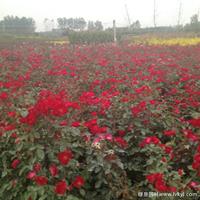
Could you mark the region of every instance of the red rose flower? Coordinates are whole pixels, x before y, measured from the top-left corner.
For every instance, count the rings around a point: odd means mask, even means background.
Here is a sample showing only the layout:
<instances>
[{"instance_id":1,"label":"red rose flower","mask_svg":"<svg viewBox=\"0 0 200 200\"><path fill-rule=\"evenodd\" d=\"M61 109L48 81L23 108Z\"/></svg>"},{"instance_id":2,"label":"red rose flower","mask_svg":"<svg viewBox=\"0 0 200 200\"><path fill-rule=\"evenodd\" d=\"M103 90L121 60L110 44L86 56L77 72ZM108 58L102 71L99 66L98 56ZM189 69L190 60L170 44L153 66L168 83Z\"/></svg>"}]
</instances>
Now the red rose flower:
<instances>
[{"instance_id":1,"label":"red rose flower","mask_svg":"<svg viewBox=\"0 0 200 200\"><path fill-rule=\"evenodd\" d=\"M16 169L19 164L20 164L20 160L18 159L16 159L12 161L11 167L14 169Z\"/></svg>"},{"instance_id":2,"label":"red rose flower","mask_svg":"<svg viewBox=\"0 0 200 200\"><path fill-rule=\"evenodd\" d=\"M127 141L123 139L124 138L117 136L119 137L115 137L114 140L118 145L119 146L122 148L127 148L128 146L128 145Z\"/></svg>"},{"instance_id":3,"label":"red rose flower","mask_svg":"<svg viewBox=\"0 0 200 200\"><path fill-rule=\"evenodd\" d=\"M199 190L199 183L197 182L191 181L188 185L189 187L195 190Z\"/></svg>"},{"instance_id":4,"label":"red rose flower","mask_svg":"<svg viewBox=\"0 0 200 200\"><path fill-rule=\"evenodd\" d=\"M85 182L84 178L81 176L77 176L73 182L72 181L72 186L79 189L79 188L83 186Z\"/></svg>"},{"instance_id":5,"label":"red rose flower","mask_svg":"<svg viewBox=\"0 0 200 200\"><path fill-rule=\"evenodd\" d=\"M200 128L200 118L196 119L189 120L189 122L193 127Z\"/></svg>"},{"instance_id":6,"label":"red rose flower","mask_svg":"<svg viewBox=\"0 0 200 200\"><path fill-rule=\"evenodd\" d=\"M192 132L192 131L188 129L184 129L186 130L183 130L185 137L187 137L190 141L195 142L199 140L199 137Z\"/></svg>"},{"instance_id":7,"label":"red rose flower","mask_svg":"<svg viewBox=\"0 0 200 200\"><path fill-rule=\"evenodd\" d=\"M164 192L168 191L168 188L162 179L161 180L157 180L155 183L155 187L158 192Z\"/></svg>"},{"instance_id":8,"label":"red rose flower","mask_svg":"<svg viewBox=\"0 0 200 200\"><path fill-rule=\"evenodd\" d=\"M34 169L37 173L38 172L40 171L42 166L41 165L40 163L36 163L35 165L34 163Z\"/></svg>"},{"instance_id":9,"label":"red rose flower","mask_svg":"<svg viewBox=\"0 0 200 200\"><path fill-rule=\"evenodd\" d=\"M72 154L71 150L65 150L65 151L58 153L57 157L59 161L62 165L67 165L71 159L72 158Z\"/></svg>"},{"instance_id":10,"label":"red rose flower","mask_svg":"<svg viewBox=\"0 0 200 200\"><path fill-rule=\"evenodd\" d=\"M179 168L178 171L179 176L182 176L184 171L182 170L184 169Z\"/></svg>"},{"instance_id":11,"label":"red rose flower","mask_svg":"<svg viewBox=\"0 0 200 200\"><path fill-rule=\"evenodd\" d=\"M0 99L2 100L6 100L8 98L8 94L5 92L1 92L0 95Z\"/></svg>"},{"instance_id":12,"label":"red rose flower","mask_svg":"<svg viewBox=\"0 0 200 200\"><path fill-rule=\"evenodd\" d=\"M166 130L165 132L164 130L164 135L169 136L174 136L176 134L175 130Z\"/></svg>"},{"instance_id":13,"label":"red rose flower","mask_svg":"<svg viewBox=\"0 0 200 200\"><path fill-rule=\"evenodd\" d=\"M12 133L10 137L13 138L17 138L18 137L17 133Z\"/></svg>"},{"instance_id":14,"label":"red rose flower","mask_svg":"<svg viewBox=\"0 0 200 200\"><path fill-rule=\"evenodd\" d=\"M26 179L32 179L36 176L36 172L35 171L32 171L28 172L28 173L26 177L28 178Z\"/></svg>"},{"instance_id":15,"label":"red rose flower","mask_svg":"<svg viewBox=\"0 0 200 200\"><path fill-rule=\"evenodd\" d=\"M7 115L12 118L13 117L17 116L16 115L16 112L14 111L12 112L8 112Z\"/></svg>"},{"instance_id":16,"label":"red rose flower","mask_svg":"<svg viewBox=\"0 0 200 200\"><path fill-rule=\"evenodd\" d=\"M62 121L58 124L61 126L67 126L68 122L65 120Z\"/></svg>"},{"instance_id":17,"label":"red rose flower","mask_svg":"<svg viewBox=\"0 0 200 200\"><path fill-rule=\"evenodd\" d=\"M126 131L122 130L118 130L118 132L117 132L120 137L123 137L126 133Z\"/></svg>"},{"instance_id":18,"label":"red rose flower","mask_svg":"<svg viewBox=\"0 0 200 200\"><path fill-rule=\"evenodd\" d=\"M80 126L80 122L76 121L74 122L73 122L71 126L75 127L79 127Z\"/></svg>"},{"instance_id":19,"label":"red rose flower","mask_svg":"<svg viewBox=\"0 0 200 200\"><path fill-rule=\"evenodd\" d=\"M150 136L148 137L147 137L144 139L143 140L139 145L141 148L145 147L146 145L151 144L157 145L158 144L162 142L155 136Z\"/></svg>"},{"instance_id":20,"label":"red rose flower","mask_svg":"<svg viewBox=\"0 0 200 200\"><path fill-rule=\"evenodd\" d=\"M49 170L52 176L56 176L58 173L58 169L56 165L55 164L51 164L53 165L50 165Z\"/></svg>"},{"instance_id":21,"label":"red rose flower","mask_svg":"<svg viewBox=\"0 0 200 200\"><path fill-rule=\"evenodd\" d=\"M36 184L40 186L46 185L48 181L47 177L43 176L36 176L34 180L35 180Z\"/></svg>"},{"instance_id":22,"label":"red rose flower","mask_svg":"<svg viewBox=\"0 0 200 200\"><path fill-rule=\"evenodd\" d=\"M55 185L55 190L54 188L55 193L62 195L64 195L64 193L65 193L67 189L67 185L65 181L64 180L59 182Z\"/></svg>"},{"instance_id":23,"label":"red rose flower","mask_svg":"<svg viewBox=\"0 0 200 200\"><path fill-rule=\"evenodd\" d=\"M159 173L154 173L147 175L146 178L152 185L156 180L162 180L163 178L163 174Z\"/></svg>"}]
</instances>

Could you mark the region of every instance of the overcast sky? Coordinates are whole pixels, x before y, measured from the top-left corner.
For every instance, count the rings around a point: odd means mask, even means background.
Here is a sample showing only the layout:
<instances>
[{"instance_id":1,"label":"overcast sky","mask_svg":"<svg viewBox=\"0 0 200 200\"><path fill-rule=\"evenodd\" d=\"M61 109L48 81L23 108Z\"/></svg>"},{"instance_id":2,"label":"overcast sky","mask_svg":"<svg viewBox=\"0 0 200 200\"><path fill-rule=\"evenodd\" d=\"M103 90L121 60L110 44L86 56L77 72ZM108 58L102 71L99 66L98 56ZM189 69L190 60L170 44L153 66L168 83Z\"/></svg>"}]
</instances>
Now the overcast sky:
<instances>
[{"instance_id":1,"label":"overcast sky","mask_svg":"<svg viewBox=\"0 0 200 200\"><path fill-rule=\"evenodd\" d=\"M32 17L36 20L38 28L37 30L43 30L43 22L44 18L55 19L59 17L82 17L88 20L101 20L104 26L109 26L112 24L112 20L116 18L117 25L120 26L127 25L128 21L125 6L126 3L129 13L131 22L135 21L138 19L143 27L149 26L153 25L153 0L55 0L0 0L0 19L7 15L15 15L20 16ZM157 0L156 13L157 25L173 25L177 24L178 16L179 5L181 0ZM200 0L182 0L182 10L181 23L185 23L189 22L190 18L193 14L197 13L200 8Z\"/></svg>"}]
</instances>

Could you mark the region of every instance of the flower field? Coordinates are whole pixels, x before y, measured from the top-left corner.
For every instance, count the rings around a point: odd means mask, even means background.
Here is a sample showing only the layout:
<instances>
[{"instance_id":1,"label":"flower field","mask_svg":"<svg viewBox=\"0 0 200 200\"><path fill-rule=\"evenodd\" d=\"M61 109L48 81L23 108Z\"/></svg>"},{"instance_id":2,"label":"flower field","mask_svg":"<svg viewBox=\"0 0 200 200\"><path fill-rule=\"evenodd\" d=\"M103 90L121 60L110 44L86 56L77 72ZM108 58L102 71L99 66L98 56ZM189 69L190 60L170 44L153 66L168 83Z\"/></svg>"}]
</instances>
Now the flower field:
<instances>
[{"instance_id":1,"label":"flower field","mask_svg":"<svg viewBox=\"0 0 200 200\"><path fill-rule=\"evenodd\" d=\"M68 45L38 44L18 44L14 49L0 49L0 199L12 200L136 200L138 192L200 192L200 45L183 46L177 45L168 46L164 45L115 45L111 44L66 46Z\"/></svg>"},{"instance_id":2,"label":"flower field","mask_svg":"<svg viewBox=\"0 0 200 200\"><path fill-rule=\"evenodd\" d=\"M175 45L184 46L196 45L200 44L200 38L198 37L188 37L166 38L153 37L149 38L151 37L144 39L137 38L139 39L134 42L140 44L145 43L151 45L162 45L171 46Z\"/></svg>"}]
</instances>

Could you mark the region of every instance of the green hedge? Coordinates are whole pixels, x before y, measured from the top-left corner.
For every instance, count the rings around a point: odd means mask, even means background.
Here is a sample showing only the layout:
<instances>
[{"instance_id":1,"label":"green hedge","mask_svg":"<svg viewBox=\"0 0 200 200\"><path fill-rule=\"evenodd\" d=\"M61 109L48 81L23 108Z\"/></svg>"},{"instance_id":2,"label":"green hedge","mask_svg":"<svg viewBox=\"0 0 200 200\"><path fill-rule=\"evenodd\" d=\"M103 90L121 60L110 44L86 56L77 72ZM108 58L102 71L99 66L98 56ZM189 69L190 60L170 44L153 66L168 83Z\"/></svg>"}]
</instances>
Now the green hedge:
<instances>
[{"instance_id":1,"label":"green hedge","mask_svg":"<svg viewBox=\"0 0 200 200\"><path fill-rule=\"evenodd\" d=\"M72 32L68 34L69 42L72 44L87 44L98 43L102 43L113 42L113 33L109 31L83 31L81 32ZM118 40L120 39L118 36Z\"/></svg>"}]
</instances>

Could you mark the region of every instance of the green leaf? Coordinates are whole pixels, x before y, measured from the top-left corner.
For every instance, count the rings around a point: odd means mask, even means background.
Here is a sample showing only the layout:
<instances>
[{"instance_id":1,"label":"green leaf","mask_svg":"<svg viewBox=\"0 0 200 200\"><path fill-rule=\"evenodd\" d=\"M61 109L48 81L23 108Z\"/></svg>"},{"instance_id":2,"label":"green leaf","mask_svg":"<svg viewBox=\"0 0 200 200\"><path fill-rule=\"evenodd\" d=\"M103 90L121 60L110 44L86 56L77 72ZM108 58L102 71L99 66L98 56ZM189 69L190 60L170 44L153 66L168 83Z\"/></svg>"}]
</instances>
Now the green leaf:
<instances>
[{"instance_id":1,"label":"green leaf","mask_svg":"<svg viewBox=\"0 0 200 200\"><path fill-rule=\"evenodd\" d=\"M45 155L44 156L44 151L40 149L37 149L37 155L39 159L43 160Z\"/></svg>"},{"instance_id":2,"label":"green leaf","mask_svg":"<svg viewBox=\"0 0 200 200\"><path fill-rule=\"evenodd\" d=\"M78 198L73 195L69 195L66 200L82 200Z\"/></svg>"},{"instance_id":3,"label":"green leaf","mask_svg":"<svg viewBox=\"0 0 200 200\"><path fill-rule=\"evenodd\" d=\"M22 109L20 110L20 114L22 117L26 117L28 114L28 110L24 109Z\"/></svg>"},{"instance_id":4,"label":"green leaf","mask_svg":"<svg viewBox=\"0 0 200 200\"><path fill-rule=\"evenodd\" d=\"M3 171L1 177L2 178L6 176L7 175L7 171Z\"/></svg>"},{"instance_id":5,"label":"green leaf","mask_svg":"<svg viewBox=\"0 0 200 200\"><path fill-rule=\"evenodd\" d=\"M98 180L95 184L95 188L97 189L101 187L102 181L103 180Z\"/></svg>"},{"instance_id":6,"label":"green leaf","mask_svg":"<svg viewBox=\"0 0 200 200\"><path fill-rule=\"evenodd\" d=\"M80 194L83 196L87 195L86 194L85 190L81 189L80 190Z\"/></svg>"},{"instance_id":7,"label":"green leaf","mask_svg":"<svg viewBox=\"0 0 200 200\"><path fill-rule=\"evenodd\" d=\"M29 172L27 171L31 170L31 167L27 166L23 166L25 167L22 167L19 173L20 177L25 171Z\"/></svg>"},{"instance_id":8,"label":"green leaf","mask_svg":"<svg viewBox=\"0 0 200 200\"><path fill-rule=\"evenodd\" d=\"M41 196L38 200L45 200L46 199L46 197L49 197L46 195ZM48 198L47 198L48 199Z\"/></svg>"},{"instance_id":9,"label":"green leaf","mask_svg":"<svg viewBox=\"0 0 200 200\"><path fill-rule=\"evenodd\" d=\"M40 134L37 132L35 132L34 135L35 138L40 138Z\"/></svg>"},{"instance_id":10,"label":"green leaf","mask_svg":"<svg viewBox=\"0 0 200 200\"><path fill-rule=\"evenodd\" d=\"M23 147L23 143L19 143L21 144L18 144L16 149L18 150L16 151L21 151Z\"/></svg>"}]
</instances>

